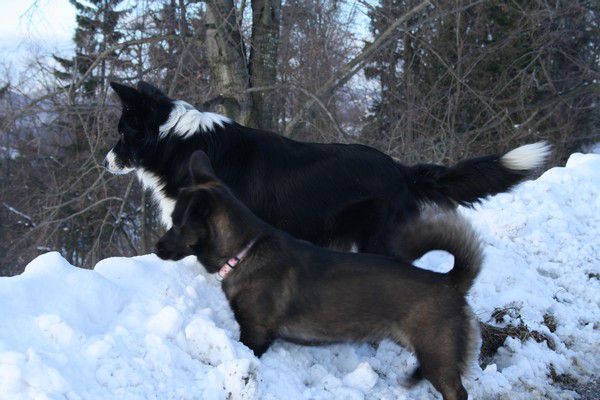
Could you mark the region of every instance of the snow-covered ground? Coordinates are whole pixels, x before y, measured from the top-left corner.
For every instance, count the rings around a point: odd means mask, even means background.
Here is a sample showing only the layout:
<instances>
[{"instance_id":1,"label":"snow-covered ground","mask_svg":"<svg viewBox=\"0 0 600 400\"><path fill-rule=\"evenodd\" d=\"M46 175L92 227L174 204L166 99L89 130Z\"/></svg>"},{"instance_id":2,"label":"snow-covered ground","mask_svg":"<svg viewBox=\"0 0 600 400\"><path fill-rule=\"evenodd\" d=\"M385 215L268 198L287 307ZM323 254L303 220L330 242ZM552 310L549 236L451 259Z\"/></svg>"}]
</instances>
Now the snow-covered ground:
<instances>
[{"instance_id":1,"label":"snow-covered ground","mask_svg":"<svg viewBox=\"0 0 600 400\"><path fill-rule=\"evenodd\" d=\"M420 399L439 398L427 382L409 390L398 384L415 366L414 356L389 341L375 345L344 344L312 348L277 342L259 361L238 339L238 328L219 286L191 257L178 263L161 261L153 255L102 260L92 271L73 267L57 253L46 253L32 261L21 276L0 279L0 398L113 399ZM570 378L576 387L600 376L600 154L573 154L565 168L552 168L536 181L527 182L512 193L495 196L475 210L462 210L480 231L486 247L486 264L468 300L481 319L490 322L495 308L510 307L502 322L517 325L522 322L552 339L554 351L543 341L508 339L493 360L483 369L475 368L465 385L474 399L576 399L576 393L552 381L551 375ZM437 267L439 256L427 256L422 265ZM552 316L556 322L554 333L544 324L544 316Z\"/></svg>"}]
</instances>

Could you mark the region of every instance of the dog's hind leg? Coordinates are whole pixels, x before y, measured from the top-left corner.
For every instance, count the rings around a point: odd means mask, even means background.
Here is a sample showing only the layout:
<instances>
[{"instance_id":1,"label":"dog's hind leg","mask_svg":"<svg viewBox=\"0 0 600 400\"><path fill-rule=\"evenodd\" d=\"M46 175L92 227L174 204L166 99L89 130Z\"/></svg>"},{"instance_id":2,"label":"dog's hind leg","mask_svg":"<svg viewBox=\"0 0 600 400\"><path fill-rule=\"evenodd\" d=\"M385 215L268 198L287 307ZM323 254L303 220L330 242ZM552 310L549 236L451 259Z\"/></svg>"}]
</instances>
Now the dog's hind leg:
<instances>
[{"instance_id":1,"label":"dog's hind leg","mask_svg":"<svg viewBox=\"0 0 600 400\"><path fill-rule=\"evenodd\" d=\"M401 235L403 226L412 218L417 216L419 212L419 208L413 203L412 199L405 196L398 196L389 201L386 205L380 207L377 214L362 225L368 227L368 234L363 238L359 244L359 251L365 253L371 253L392 256L404 256L411 253L410 249L404 249L403 246L404 237Z\"/></svg>"},{"instance_id":2,"label":"dog's hind leg","mask_svg":"<svg viewBox=\"0 0 600 400\"><path fill-rule=\"evenodd\" d=\"M454 330L447 328L438 330L438 340L417 340L417 343L413 343L418 361L424 378L430 381L435 388L442 394L444 400L467 400L468 396L467 392L462 384L461 375L461 371L462 359L459 344L456 339Z\"/></svg>"},{"instance_id":3,"label":"dog's hind leg","mask_svg":"<svg viewBox=\"0 0 600 400\"><path fill-rule=\"evenodd\" d=\"M390 204L384 205L377 205L367 218L365 218L361 225L362 232L362 236L358 242L358 246L359 252L364 253L387 255L393 255L393 249L390 238L395 230L400 217L397 215L398 213Z\"/></svg>"},{"instance_id":4,"label":"dog's hind leg","mask_svg":"<svg viewBox=\"0 0 600 400\"><path fill-rule=\"evenodd\" d=\"M462 384L461 374L464 356L463 336L461 327L465 321L460 318L451 318L441 315L437 317L432 315L427 319L419 318L413 322L408 330L404 331L404 335L397 338L412 347L417 358L420 367L413 374L412 378L426 378L442 395L444 400L468 400L468 394Z\"/></svg>"},{"instance_id":5,"label":"dog's hind leg","mask_svg":"<svg viewBox=\"0 0 600 400\"><path fill-rule=\"evenodd\" d=\"M440 354L440 352L445 353L443 349L438 348L436 349L430 349L434 352L426 351L417 351L417 357L421 365L423 377L430 381L435 388L441 393L444 400L467 400L468 396L467 392L462 383L461 379L458 359L452 360L448 358L448 354Z\"/></svg>"}]
</instances>

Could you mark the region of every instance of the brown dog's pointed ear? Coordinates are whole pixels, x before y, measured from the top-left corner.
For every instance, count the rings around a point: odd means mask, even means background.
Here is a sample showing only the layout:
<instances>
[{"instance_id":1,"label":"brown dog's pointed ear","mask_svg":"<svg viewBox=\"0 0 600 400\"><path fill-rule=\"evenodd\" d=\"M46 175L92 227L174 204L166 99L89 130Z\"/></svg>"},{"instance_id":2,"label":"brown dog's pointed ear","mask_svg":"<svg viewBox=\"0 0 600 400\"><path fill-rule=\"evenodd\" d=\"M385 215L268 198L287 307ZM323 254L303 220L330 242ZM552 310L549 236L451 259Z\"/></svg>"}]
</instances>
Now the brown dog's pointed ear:
<instances>
[{"instance_id":1,"label":"brown dog's pointed ear","mask_svg":"<svg viewBox=\"0 0 600 400\"><path fill-rule=\"evenodd\" d=\"M191 179L193 184L202 184L218 180L217 179L215 173L209 158L203 150L198 150L192 154L189 164L189 171Z\"/></svg>"},{"instance_id":2,"label":"brown dog's pointed ear","mask_svg":"<svg viewBox=\"0 0 600 400\"><path fill-rule=\"evenodd\" d=\"M116 93L124 105L132 105L138 102L141 96L139 92L135 88L115 82L110 82L110 86Z\"/></svg>"}]
</instances>

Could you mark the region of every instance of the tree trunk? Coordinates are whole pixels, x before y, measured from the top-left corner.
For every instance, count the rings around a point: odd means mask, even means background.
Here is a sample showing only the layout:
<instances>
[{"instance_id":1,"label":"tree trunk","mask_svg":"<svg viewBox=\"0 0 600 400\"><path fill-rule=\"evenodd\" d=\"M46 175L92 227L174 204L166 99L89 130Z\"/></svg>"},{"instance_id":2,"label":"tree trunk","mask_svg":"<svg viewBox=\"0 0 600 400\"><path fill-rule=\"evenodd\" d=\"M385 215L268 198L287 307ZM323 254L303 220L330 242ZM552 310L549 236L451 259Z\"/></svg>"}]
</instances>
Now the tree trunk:
<instances>
[{"instance_id":1,"label":"tree trunk","mask_svg":"<svg viewBox=\"0 0 600 400\"><path fill-rule=\"evenodd\" d=\"M266 87L275 85L277 77L278 50L281 15L281 0L252 0L253 23L249 67L251 87ZM275 123L275 97L272 92L266 91L252 92L252 109L249 124L254 127L267 130L273 130Z\"/></svg>"},{"instance_id":2,"label":"tree trunk","mask_svg":"<svg viewBox=\"0 0 600 400\"><path fill-rule=\"evenodd\" d=\"M216 110L234 119L241 124L245 124L249 122L252 103L251 95L245 91L249 85L249 77L245 55L245 48L239 28L237 24L236 11L233 0L208 0L206 18L207 22L206 41L207 56L212 79L212 84L216 91L215 96L221 99L221 109Z\"/></svg>"}]
</instances>

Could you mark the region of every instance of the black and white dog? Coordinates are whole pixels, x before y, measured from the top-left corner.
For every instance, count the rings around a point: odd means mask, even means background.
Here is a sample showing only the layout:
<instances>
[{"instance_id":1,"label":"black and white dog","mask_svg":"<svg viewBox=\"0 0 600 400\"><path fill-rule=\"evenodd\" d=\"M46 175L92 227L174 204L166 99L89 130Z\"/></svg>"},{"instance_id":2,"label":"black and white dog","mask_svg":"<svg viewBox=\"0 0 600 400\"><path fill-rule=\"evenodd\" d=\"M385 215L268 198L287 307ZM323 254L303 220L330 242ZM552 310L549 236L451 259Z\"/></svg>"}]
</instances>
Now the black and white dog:
<instances>
[{"instance_id":1,"label":"black and white dog","mask_svg":"<svg viewBox=\"0 0 600 400\"><path fill-rule=\"evenodd\" d=\"M396 233L408 218L419 214L420 204L429 203L452 209L458 204L470 205L487 196L508 190L526 178L532 170L542 165L551 149L543 142L526 145L503 154L486 156L463 161L452 167L428 164L407 167L375 149L362 145L305 143L291 140L276 134L242 126L221 115L199 111L186 102L171 99L148 83L140 82L136 88L114 83L110 84L122 101L123 109L118 128L120 139L106 157L105 166L111 173L120 174L136 171L143 185L151 190L161 210L163 223L168 229L178 191L189 184L188 162L195 150L203 150L208 156L217 175L250 210L266 222L295 236L321 246L349 250L354 244L359 251L389 255L398 253Z\"/></svg>"}]
</instances>

